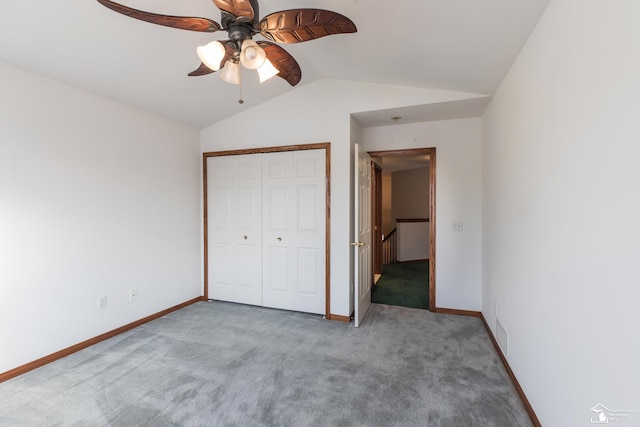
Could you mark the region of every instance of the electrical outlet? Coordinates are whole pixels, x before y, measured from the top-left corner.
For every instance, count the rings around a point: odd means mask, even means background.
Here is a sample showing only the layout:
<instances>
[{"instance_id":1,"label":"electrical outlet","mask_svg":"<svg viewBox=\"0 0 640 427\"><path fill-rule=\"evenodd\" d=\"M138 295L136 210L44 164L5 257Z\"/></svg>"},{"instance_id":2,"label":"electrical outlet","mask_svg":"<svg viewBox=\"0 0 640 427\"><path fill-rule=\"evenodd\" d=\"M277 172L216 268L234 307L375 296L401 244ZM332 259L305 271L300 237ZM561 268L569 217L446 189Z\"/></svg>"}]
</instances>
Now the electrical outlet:
<instances>
[{"instance_id":1,"label":"electrical outlet","mask_svg":"<svg viewBox=\"0 0 640 427\"><path fill-rule=\"evenodd\" d=\"M107 308L107 297L105 296L99 298L99 302L98 307L99 310L103 310Z\"/></svg>"},{"instance_id":2,"label":"electrical outlet","mask_svg":"<svg viewBox=\"0 0 640 427\"><path fill-rule=\"evenodd\" d=\"M453 227L453 231L463 231L463 222L459 220L458 221L454 221L453 224L452 229Z\"/></svg>"},{"instance_id":3,"label":"electrical outlet","mask_svg":"<svg viewBox=\"0 0 640 427\"><path fill-rule=\"evenodd\" d=\"M135 301L137 298L137 290L135 289L131 289L129 292L129 297L130 301Z\"/></svg>"}]
</instances>

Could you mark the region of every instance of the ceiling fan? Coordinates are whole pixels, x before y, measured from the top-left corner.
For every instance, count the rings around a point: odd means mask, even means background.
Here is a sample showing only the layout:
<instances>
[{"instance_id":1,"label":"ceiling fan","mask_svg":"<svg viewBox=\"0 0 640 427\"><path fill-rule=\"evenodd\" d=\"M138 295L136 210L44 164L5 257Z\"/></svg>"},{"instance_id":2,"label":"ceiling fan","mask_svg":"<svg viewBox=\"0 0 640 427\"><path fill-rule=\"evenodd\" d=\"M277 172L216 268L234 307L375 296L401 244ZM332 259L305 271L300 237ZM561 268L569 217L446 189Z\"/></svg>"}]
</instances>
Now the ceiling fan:
<instances>
[{"instance_id":1,"label":"ceiling fan","mask_svg":"<svg viewBox=\"0 0 640 427\"><path fill-rule=\"evenodd\" d=\"M249 69L257 69L261 83L277 74L293 87L300 82L302 75L300 67L293 57L276 43L288 44L303 42L334 34L353 33L357 31L355 24L348 18L336 12L319 9L295 9L279 11L268 15L260 20L258 0L211 0L221 11L221 24L207 18L173 16L157 14L134 9L108 0L96 0L106 7L129 17L160 25L187 30L212 33L222 30L227 31L229 40L215 41L196 49L202 65L187 75L192 76L206 75L222 69L220 77L229 83L241 84L240 64ZM261 35L270 41L253 41L253 35Z\"/></svg>"}]
</instances>

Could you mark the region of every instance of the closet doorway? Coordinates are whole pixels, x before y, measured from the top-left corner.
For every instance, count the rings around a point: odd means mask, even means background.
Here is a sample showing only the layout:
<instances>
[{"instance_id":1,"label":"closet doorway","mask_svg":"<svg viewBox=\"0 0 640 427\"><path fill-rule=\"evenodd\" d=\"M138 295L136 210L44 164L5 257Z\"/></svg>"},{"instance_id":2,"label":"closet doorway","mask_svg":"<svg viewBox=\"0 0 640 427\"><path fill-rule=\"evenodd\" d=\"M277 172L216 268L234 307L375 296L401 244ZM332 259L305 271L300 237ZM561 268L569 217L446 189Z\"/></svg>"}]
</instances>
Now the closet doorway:
<instances>
[{"instance_id":1,"label":"closet doorway","mask_svg":"<svg viewBox=\"0 0 640 427\"><path fill-rule=\"evenodd\" d=\"M329 257L329 175L330 144L314 144L203 153L204 222L204 298L320 314L330 318Z\"/></svg>"}]
</instances>

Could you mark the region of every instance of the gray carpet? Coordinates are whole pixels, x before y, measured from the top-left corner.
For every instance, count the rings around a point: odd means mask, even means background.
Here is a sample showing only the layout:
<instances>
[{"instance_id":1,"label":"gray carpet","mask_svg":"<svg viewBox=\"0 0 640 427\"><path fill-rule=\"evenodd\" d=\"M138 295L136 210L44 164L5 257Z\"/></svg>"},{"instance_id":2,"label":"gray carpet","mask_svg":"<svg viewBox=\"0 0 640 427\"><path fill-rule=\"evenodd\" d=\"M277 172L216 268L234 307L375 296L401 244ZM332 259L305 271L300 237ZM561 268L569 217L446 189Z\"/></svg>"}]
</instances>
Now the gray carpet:
<instances>
[{"instance_id":1,"label":"gray carpet","mask_svg":"<svg viewBox=\"0 0 640 427\"><path fill-rule=\"evenodd\" d=\"M480 319L431 313L423 310L375 304L362 327L325 320L313 315L216 302L193 305L19 377L0 384L0 426L406 426L531 426L530 421L493 347Z\"/></svg>"}]
</instances>

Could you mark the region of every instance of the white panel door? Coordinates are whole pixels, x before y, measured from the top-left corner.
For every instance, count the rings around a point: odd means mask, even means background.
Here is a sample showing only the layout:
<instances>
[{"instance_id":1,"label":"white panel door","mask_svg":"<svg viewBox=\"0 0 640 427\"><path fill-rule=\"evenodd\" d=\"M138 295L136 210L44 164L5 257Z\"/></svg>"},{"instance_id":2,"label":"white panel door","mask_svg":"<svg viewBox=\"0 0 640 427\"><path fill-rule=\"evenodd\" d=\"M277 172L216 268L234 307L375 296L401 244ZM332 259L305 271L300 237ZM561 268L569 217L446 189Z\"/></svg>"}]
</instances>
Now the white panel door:
<instances>
[{"instance_id":1,"label":"white panel door","mask_svg":"<svg viewBox=\"0 0 640 427\"><path fill-rule=\"evenodd\" d=\"M371 222L371 157L356 143L355 152L355 164L354 168L355 178L355 194L357 198L355 205L354 220L355 239L352 244L355 250L354 261L355 283L354 288L355 298L355 327L359 327L366 315L371 305L371 288L373 281L371 242L372 235Z\"/></svg>"},{"instance_id":2,"label":"white panel door","mask_svg":"<svg viewBox=\"0 0 640 427\"><path fill-rule=\"evenodd\" d=\"M326 314L326 212L327 204L326 181L326 150L305 150L293 152L294 172L294 212L296 241L296 260L295 269L296 277L295 300L294 310L322 314Z\"/></svg>"},{"instance_id":3,"label":"white panel door","mask_svg":"<svg viewBox=\"0 0 640 427\"><path fill-rule=\"evenodd\" d=\"M262 249L261 214L261 164L259 156L250 155L212 157L207 159L208 211L208 249L209 295L212 299L257 305L262 305L261 253Z\"/></svg>"},{"instance_id":4,"label":"white panel door","mask_svg":"<svg viewBox=\"0 0 640 427\"><path fill-rule=\"evenodd\" d=\"M293 164L291 152L267 153L262 159L263 211L263 305L270 307L292 310L294 306L294 296L295 278L293 269L295 262L295 251L293 209Z\"/></svg>"},{"instance_id":5,"label":"white panel door","mask_svg":"<svg viewBox=\"0 0 640 427\"><path fill-rule=\"evenodd\" d=\"M304 150L291 152L269 153L263 156L262 170L263 190L263 302L265 306L313 313L324 314L326 310L326 255L325 250L326 228L326 169L325 150Z\"/></svg>"}]
</instances>

